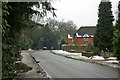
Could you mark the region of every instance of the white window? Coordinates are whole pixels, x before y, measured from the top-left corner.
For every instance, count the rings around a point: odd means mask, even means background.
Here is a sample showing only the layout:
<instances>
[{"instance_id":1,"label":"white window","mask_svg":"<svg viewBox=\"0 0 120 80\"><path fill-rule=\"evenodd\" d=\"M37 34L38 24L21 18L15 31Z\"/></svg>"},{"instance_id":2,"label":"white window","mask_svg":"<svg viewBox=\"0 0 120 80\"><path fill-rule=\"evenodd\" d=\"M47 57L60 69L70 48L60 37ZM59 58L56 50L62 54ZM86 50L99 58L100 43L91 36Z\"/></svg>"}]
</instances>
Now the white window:
<instances>
[{"instance_id":1,"label":"white window","mask_svg":"<svg viewBox=\"0 0 120 80\"><path fill-rule=\"evenodd\" d=\"M88 38L84 38L84 42L88 42Z\"/></svg>"}]
</instances>

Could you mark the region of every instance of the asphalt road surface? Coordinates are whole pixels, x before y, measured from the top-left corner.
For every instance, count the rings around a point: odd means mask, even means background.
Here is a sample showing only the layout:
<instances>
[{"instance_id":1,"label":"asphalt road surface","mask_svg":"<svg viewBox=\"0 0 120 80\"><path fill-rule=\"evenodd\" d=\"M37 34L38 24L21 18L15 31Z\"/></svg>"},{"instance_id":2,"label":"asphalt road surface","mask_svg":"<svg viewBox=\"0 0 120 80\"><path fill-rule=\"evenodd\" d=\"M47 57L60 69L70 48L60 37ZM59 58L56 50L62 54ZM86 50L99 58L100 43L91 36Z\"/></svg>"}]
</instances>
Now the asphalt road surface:
<instances>
[{"instance_id":1,"label":"asphalt road surface","mask_svg":"<svg viewBox=\"0 0 120 80\"><path fill-rule=\"evenodd\" d=\"M38 64L44 69L42 70L45 70L50 77L55 78L118 78L118 70L117 68L113 68L108 66L99 65L99 64L92 63L76 60L71 59L63 57L63 56L56 55L47 50L39 50L41 51L36 51L30 54L35 58L35 60L39 62Z\"/></svg>"}]
</instances>

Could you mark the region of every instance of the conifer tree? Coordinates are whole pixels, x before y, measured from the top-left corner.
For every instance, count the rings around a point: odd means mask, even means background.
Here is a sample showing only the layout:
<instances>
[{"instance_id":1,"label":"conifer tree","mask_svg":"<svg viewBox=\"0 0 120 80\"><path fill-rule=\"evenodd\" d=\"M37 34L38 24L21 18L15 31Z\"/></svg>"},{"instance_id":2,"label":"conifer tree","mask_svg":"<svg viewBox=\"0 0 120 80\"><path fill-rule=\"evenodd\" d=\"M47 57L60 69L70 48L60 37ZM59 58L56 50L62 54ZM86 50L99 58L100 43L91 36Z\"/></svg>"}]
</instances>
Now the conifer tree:
<instances>
[{"instance_id":1,"label":"conifer tree","mask_svg":"<svg viewBox=\"0 0 120 80\"><path fill-rule=\"evenodd\" d=\"M117 55L118 60L120 60L120 0L119 2L118 11L119 9L118 15L118 19L116 23L116 27L115 25L116 29L114 33L113 45L113 49L115 53L116 57Z\"/></svg>"},{"instance_id":2,"label":"conifer tree","mask_svg":"<svg viewBox=\"0 0 120 80\"><path fill-rule=\"evenodd\" d=\"M98 17L97 30L95 34L94 43L94 45L100 48L100 50L105 50L103 51L110 50L111 52L112 46L112 41L114 29L113 24L114 18L112 14L111 8L112 8L111 2L109 1L102 0L99 6L98 12L99 10Z\"/></svg>"}]
</instances>

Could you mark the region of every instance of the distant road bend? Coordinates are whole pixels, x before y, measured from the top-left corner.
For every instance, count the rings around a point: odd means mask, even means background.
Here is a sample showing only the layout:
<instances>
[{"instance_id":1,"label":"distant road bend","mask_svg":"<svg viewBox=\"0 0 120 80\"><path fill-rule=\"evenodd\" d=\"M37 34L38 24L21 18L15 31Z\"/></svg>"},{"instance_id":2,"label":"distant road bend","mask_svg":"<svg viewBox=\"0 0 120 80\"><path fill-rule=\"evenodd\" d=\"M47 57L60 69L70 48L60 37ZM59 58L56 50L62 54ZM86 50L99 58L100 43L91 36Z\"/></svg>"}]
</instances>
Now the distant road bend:
<instances>
[{"instance_id":1,"label":"distant road bend","mask_svg":"<svg viewBox=\"0 0 120 80\"><path fill-rule=\"evenodd\" d=\"M47 74L53 78L118 78L118 70L117 68L113 68L108 66L104 66L96 64L86 62L82 61L75 60L63 57L63 56L56 55L52 53L48 50L39 50L41 51L36 51L30 54L35 58L36 61L41 61L38 63L47 73Z\"/></svg>"}]
</instances>

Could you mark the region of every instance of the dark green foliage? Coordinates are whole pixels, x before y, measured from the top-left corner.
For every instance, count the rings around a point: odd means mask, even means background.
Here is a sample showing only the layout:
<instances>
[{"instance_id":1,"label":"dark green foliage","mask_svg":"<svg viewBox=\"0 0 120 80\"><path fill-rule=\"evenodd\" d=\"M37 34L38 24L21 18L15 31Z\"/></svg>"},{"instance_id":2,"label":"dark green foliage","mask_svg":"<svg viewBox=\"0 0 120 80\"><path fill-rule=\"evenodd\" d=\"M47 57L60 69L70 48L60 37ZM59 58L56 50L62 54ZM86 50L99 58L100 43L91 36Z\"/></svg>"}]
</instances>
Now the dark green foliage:
<instances>
[{"instance_id":1,"label":"dark green foliage","mask_svg":"<svg viewBox=\"0 0 120 80\"><path fill-rule=\"evenodd\" d=\"M14 49L14 45L13 45L10 43L11 39L10 37L9 39L10 31L10 26L7 21L4 17L5 15L6 17L9 13L8 10L7 3L3 3L2 6L2 12L3 16L2 21L2 29L3 27L2 32L3 32L2 35L2 78L11 78L17 74L14 74L15 70L16 70L14 64L13 64L16 59ZM6 38L7 37L9 38Z\"/></svg>"},{"instance_id":2,"label":"dark green foliage","mask_svg":"<svg viewBox=\"0 0 120 80\"><path fill-rule=\"evenodd\" d=\"M58 21L50 18L48 19L47 20L48 23L44 26L43 25L39 25L36 27L31 28L24 31L24 34L30 38L31 40L32 38L33 43L32 48L35 49L40 49L44 47L48 47L48 49L51 49L52 46L54 49L59 49L57 48L63 46L61 45L66 43L67 33L72 32L71 34L75 31L76 27L74 23L73 22L73 21L64 22L62 21ZM58 40L60 40L63 42L60 44L58 44Z\"/></svg>"},{"instance_id":3,"label":"dark green foliage","mask_svg":"<svg viewBox=\"0 0 120 80\"><path fill-rule=\"evenodd\" d=\"M85 50L87 52L93 52L93 54L98 55L100 54L100 49L97 47L96 47L90 43L89 43Z\"/></svg>"},{"instance_id":4,"label":"dark green foliage","mask_svg":"<svg viewBox=\"0 0 120 80\"><path fill-rule=\"evenodd\" d=\"M19 50L20 46L19 42L21 42L18 40L23 39L19 36L22 36L22 32L23 30L34 26L37 25L39 25L32 21L31 22L31 18L33 13L36 14L41 15L41 18L45 16L45 12L49 11L53 13L54 13L54 12L53 8L54 9L51 5L51 4L46 6L47 2L46 1L44 5L43 5L44 1L43 3L34 2L36 3L30 2L21 2L23 3L17 2L2 2L2 78L5 79L12 78L16 75L16 71L18 71L14 64L17 59L18 57L19 59ZM40 7L40 4L42 4L42 6L47 7L43 9L41 8L42 11L40 12L33 10L31 8L33 5L39 7ZM48 10L48 7L52 7L50 8Z\"/></svg>"},{"instance_id":5,"label":"dark green foliage","mask_svg":"<svg viewBox=\"0 0 120 80\"><path fill-rule=\"evenodd\" d=\"M48 25L47 23L46 25L41 27L42 26L36 27L34 27L28 30L24 30L26 31L24 32L26 36L27 36L32 39L33 42L32 47L34 49L42 49L43 47L47 47L47 49L51 49L52 46L55 50L56 49L58 48L57 40L58 42L59 37L58 33L53 31Z\"/></svg>"},{"instance_id":6,"label":"dark green foliage","mask_svg":"<svg viewBox=\"0 0 120 80\"><path fill-rule=\"evenodd\" d=\"M51 47L55 48L56 50L57 46L57 41L59 37L55 32L53 32L51 28L50 29L47 23L43 28L42 26L42 36L39 40L42 44L43 47L47 47L47 49L51 49Z\"/></svg>"},{"instance_id":7,"label":"dark green foliage","mask_svg":"<svg viewBox=\"0 0 120 80\"><path fill-rule=\"evenodd\" d=\"M112 39L114 30L115 30L113 26L113 22L114 20L111 9L112 5L111 7L111 2L101 2L99 6L99 10L98 17L99 18L98 21L97 26L97 30L95 35L94 42L95 46L99 47L100 49L101 50L107 51L106 50L106 49L112 51Z\"/></svg>"},{"instance_id":8,"label":"dark green foliage","mask_svg":"<svg viewBox=\"0 0 120 80\"><path fill-rule=\"evenodd\" d=\"M89 43L85 50L87 52L93 52L94 46L90 44Z\"/></svg>"},{"instance_id":9,"label":"dark green foliage","mask_svg":"<svg viewBox=\"0 0 120 80\"><path fill-rule=\"evenodd\" d=\"M119 9L118 15L118 19L116 23L116 27L115 25L116 29L114 33L113 44L113 48L114 52L118 59L119 61L120 59L120 0L119 2L118 11Z\"/></svg>"},{"instance_id":10,"label":"dark green foliage","mask_svg":"<svg viewBox=\"0 0 120 80\"><path fill-rule=\"evenodd\" d=\"M71 52L71 50L76 50L74 51L72 52L78 53L82 53L84 50L85 52L86 46L82 46L76 45L74 46L62 46L62 49L66 51Z\"/></svg>"},{"instance_id":11,"label":"dark green foliage","mask_svg":"<svg viewBox=\"0 0 120 80\"><path fill-rule=\"evenodd\" d=\"M3 52L2 50L2 78L11 78L17 74L13 73L16 71L14 64L14 63L16 59L15 54L14 50L15 51L12 45L10 45L3 43L2 48Z\"/></svg>"},{"instance_id":12,"label":"dark green foliage","mask_svg":"<svg viewBox=\"0 0 120 80\"><path fill-rule=\"evenodd\" d=\"M114 39L113 44L113 48L115 55L116 57L117 55L117 57L120 61L120 30L116 30L114 33L114 37L113 41Z\"/></svg>"},{"instance_id":13,"label":"dark green foliage","mask_svg":"<svg viewBox=\"0 0 120 80\"><path fill-rule=\"evenodd\" d=\"M21 38L19 42L20 45L19 45L21 49L26 49L27 50L32 47L33 42L29 37L25 36L21 37Z\"/></svg>"},{"instance_id":14,"label":"dark green foliage","mask_svg":"<svg viewBox=\"0 0 120 80\"><path fill-rule=\"evenodd\" d=\"M63 38L62 37L60 43L61 45L66 44L66 40Z\"/></svg>"},{"instance_id":15,"label":"dark green foliage","mask_svg":"<svg viewBox=\"0 0 120 80\"><path fill-rule=\"evenodd\" d=\"M61 38L60 43L60 50L62 47L62 45L66 44L66 40L63 38Z\"/></svg>"},{"instance_id":16,"label":"dark green foliage","mask_svg":"<svg viewBox=\"0 0 120 80\"><path fill-rule=\"evenodd\" d=\"M19 72L29 72L27 71L32 70L32 67L28 67L26 64L19 62L21 63L17 63L16 62L15 67L18 71Z\"/></svg>"}]
</instances>

